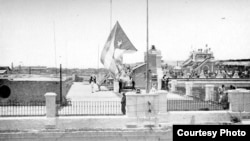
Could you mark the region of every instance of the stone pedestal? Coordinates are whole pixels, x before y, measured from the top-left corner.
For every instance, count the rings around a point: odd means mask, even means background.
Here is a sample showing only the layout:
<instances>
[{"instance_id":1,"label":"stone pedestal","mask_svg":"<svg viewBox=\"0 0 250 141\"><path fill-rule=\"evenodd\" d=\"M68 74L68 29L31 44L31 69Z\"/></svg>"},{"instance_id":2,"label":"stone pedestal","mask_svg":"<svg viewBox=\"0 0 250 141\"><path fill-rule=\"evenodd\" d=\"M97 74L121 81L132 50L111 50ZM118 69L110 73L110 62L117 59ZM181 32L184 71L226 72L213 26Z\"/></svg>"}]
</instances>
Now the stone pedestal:
<instances>
[{"instance_id":1,"label":"stone pedestal","mask_svg":"<svg viewBox=\"0 0 250 141\"><path fill-rule=\"evenodd\" d=\"M204 71L202 69L199 77L200 78L206 78L205 74L204 76Z\"/></svg>"},{"instance_id":2,"label":"stone pedestal","mask_svg":"<svg viewBox=\"0 0 250 141\"><path fill-rule=\"evenodd\" d=\"M56 93L47 93L45 94L46 104L46 117L50 118L55 117L56 117L57 112L56 107Z\"/></svg>"},{"instance_id":3,"label":"stone pedestal","mask_svg":"<svg viewBox=\"0 0 250 141\"><path fill-rule=\"evenodd\" d=\"M171 82L171 92L175 92L176 90L177 84L177 80L171 80L170 84Z\"/></svg>"},{"instance_id":4,"label":"stone pedestal","mask_svg":"<svg viewBox=\"0 0 250 141\"><path fill-rule=\"evenodd\" d=\"M192 92L193 82L187 82L185 83L186 93L187 96L192 96L193 95Z\"/></svg>"},{"instance_id":5,"label":"stone pedestal","mask_svg":"<svg viewBox=\"0 0 250 141\"><path fill-rule=\"evenodd\" d=\"M219 70L216 76L216 78L223 78L223 75Z\"/></svg>"},{"instance_id":6,"label":"stone pedestal","mask_svg":"<svg viewBox=\"0 0 250 141\"><path fill-rule=\"evenodd\" d=\"M237 89L235 90L229 90L228 93L230 105L230 110L233 112L250 112L250 90L242 89Z\"/></svg>"},{"instance_id":7,"label":"stone pedestal","mask_svg":"<svg viewBox=\"0 0 250 141\"><path fill-rule=\"evenodd\" d=\"M205 85L205 101L216 101L216 95L214 89L214 85Z\"/></svg>"},{"instance_id":8,"label":"stone pedestal","mask_svg":"<svg viewBox=\"0 0 250 141\"><path fill-rule=\"evenodd\" d=\"M185 72L182 78L189 78L189 73Z\"/></svg>"},{"instance_id":9,"label":"stone pedestal","mask_svg":"<svg viewBox=\"0 0 250 141\"><path fill-rule=\"evenodd\" d=\"M165 112L167 111L166 107L167 109L166 95L167 93L164 91L159 91L153 94L152 93L146 94L137 94L133 92L129 92L126 94L127 104L126 103L127 109L127 116L130 117L153 117L157 116L159 112Z\"/></svg>"},{"instance_id":10,"label":"stone pedestal","mask_svg":"<svg viewBox=\"0 0 250 141\"><path fill-rule=\"evenodd\" d=\"M239 78L238 71L235 71L235 72L232 78Z\"/></svg>"}]
</instances>

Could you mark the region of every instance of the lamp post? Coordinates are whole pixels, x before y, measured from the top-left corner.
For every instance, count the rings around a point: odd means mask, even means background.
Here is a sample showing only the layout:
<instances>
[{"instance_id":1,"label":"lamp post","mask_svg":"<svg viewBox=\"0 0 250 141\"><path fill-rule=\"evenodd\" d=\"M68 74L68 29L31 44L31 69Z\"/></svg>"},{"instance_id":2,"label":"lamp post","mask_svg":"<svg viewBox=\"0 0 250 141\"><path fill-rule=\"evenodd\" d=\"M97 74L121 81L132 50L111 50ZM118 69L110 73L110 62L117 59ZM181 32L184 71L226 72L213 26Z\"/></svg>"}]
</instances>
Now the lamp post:
<instances>
[{"instance_id":1,"label":"lamp post","mask_svg":"<svg viewBox=\"0 0 250 141\"><path fill-rule=\"evenodd\" d=\"M146 93L149 93L149 79L148 81L149 77L149 74L148 69L149 71L148 58L148 43L149 45L148 41L149 43L148 27L148 0L146 2Z\"/></svg>"},{"instance_id":2,"label":"lamp post","mask_svg":"<svg viewBox=\"0 0 250 141\"><path fill-rule=\"evenodd\" d=\"M60 105L62 105L62 64L61 55L60 58L60 73L59 71L60 75L60 87L59 85L60 91L60 98L59 96Z\"/></svg>"}]
</instances>

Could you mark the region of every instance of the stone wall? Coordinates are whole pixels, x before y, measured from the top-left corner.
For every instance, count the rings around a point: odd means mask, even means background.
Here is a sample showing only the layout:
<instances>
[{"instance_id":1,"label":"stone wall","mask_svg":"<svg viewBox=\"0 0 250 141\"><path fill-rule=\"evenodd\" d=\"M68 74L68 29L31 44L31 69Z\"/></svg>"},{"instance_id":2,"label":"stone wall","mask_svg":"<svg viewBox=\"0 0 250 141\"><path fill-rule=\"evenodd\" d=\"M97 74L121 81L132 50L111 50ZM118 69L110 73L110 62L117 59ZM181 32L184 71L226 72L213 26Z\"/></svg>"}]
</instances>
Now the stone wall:
<instances>
[{"instance_id":1,"label":"stone wall","mask_svg":"<svg viewBox=\"0 0 250 141\"><path fill-rule=\"evenodd\" d=\"M10 101L17 102L24 102L41 101L45 101L45 99L44 94L47 92L53 92L58 94L57 96L57 100L59 100L60 86L60 81L27 81L2 79L1 81L1 85L5 85L9 87L11 91L11 93L9 97L7 98L0 98L0 102L6 102ZM72 81L63 81L62 88L62 92L63 96L66 96L67 93L72 84Z\"/></svg>"}]
</instances>

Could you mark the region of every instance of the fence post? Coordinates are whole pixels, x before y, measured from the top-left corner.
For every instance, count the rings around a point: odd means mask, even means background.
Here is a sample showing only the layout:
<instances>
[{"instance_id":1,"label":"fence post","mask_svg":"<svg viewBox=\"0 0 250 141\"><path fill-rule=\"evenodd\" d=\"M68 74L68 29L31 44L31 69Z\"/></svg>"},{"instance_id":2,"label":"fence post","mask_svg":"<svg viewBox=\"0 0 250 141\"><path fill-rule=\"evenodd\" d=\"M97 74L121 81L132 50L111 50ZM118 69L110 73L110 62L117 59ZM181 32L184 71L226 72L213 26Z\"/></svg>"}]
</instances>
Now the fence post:
<instances>
[{"instance_id":1,"label":"fence post","mask_svg":"<svg viewBox=\"0 0 250 141\"><path fill-rule=\"evenodd\" d=\"M186 95L188 96L192 96L193 95L192 92L193 82L187 82L185 83L186 91Z\"/></svg>"},{"instance_id":2,"label":"fence post","mask_svg":"<svg viewBox=\"0 0 250 141\"><path fill-rule=\"evenodd\" d=\"M49 117L56 117L56 111L57 113L56 108L56 93L52 93L50 92L45 94L46 102L46 116Z\"/></svg>"},{"instance_id":3,"label":"fence post","mask_svg":"<svg viewBox=\"0 0 250 141\"><path fill-rule=\"evenodd\" d=\"M211 101L209 100L213 101L216 101L216 97L214 89L214 85L205 85L205 101Z\"/></svg>"}]
</instances>

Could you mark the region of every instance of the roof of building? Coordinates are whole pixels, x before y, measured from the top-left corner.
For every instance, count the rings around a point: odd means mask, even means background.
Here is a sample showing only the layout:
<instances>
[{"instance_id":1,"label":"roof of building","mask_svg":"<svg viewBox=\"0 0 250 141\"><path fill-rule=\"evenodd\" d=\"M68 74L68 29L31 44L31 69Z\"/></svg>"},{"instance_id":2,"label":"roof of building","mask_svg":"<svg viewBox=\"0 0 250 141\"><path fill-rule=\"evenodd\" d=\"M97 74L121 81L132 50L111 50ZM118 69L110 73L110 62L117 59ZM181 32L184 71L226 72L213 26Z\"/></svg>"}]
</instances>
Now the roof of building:
<instances>
[{"instance_id":1,"label":"roof of building","mask_svg":"<svg viewBox=\"0 0 250 141\"><path fill-rule=\"evenodd\" d=\"M238 61L242 62L249 61L250 61L250 59L230 59L226 60L217 60L222 62L229 61L233 62Z\"/></svg>"},{"instance_id":2,"label":"roof of building","mask_svg":"<svg viewBox=\"0 0 250 141\"><path fill-rule=\"evenodd\" d=\"M234 60L218 60L217 63L218 64L232 66L250 66L250 59L236 59Z\"/></svg>"},{"instance_id":3,"label":"roof of building","mask_svg":"<svg viewBox=\"0 0 250 141\"><path fill-rule=\"evenodd\" d=\"M6 71L7 70L0 70L0 74L4 74Z\"/></svg>"},{"instance_id":4,"label":"roof of building","mask_svg":"<svg viewBox=\"0 0 250 141\"><path fill-rule=\"evenodd\" d=\"M235 66L250 66L250 61L246 62L234 61L224 61L226 62L221 62L222 65Z\"/></svg>"},{"instance_id":5,"label":"roof of building","mask_svg":"<svg viewBox=\"0 0 250 141\"><path fill-rule=\"evenodd\" d=\"M0 70L11 70L9 66L0 66Z\"/></svg>"},{"instance_id":6,"label":"roof of building","mask_svg":"<svg viewBox=\"0 0 250 141\"><path fill-rule=\"evenodd\" d=\"M143 66L147 64L145 63L141 63L143 64L139 64L131 69L133 70L131 71L135 71L134 70Z\"/></svg>"}]
</instances>

